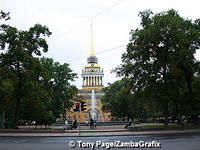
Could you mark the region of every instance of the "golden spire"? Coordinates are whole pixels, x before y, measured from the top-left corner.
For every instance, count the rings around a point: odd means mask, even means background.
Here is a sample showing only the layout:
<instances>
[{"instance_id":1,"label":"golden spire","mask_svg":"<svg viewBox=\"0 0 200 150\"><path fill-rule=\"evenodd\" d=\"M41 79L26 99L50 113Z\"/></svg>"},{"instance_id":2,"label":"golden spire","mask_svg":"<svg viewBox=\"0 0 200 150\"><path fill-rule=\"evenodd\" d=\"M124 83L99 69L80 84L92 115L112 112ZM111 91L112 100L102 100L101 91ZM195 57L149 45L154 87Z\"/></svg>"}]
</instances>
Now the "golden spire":
<instances>
[{"instance_id":1,"label":"golden spire","mask_svg":"<svg viewBox=\"0 0 200 150\"><path fill-rule=\"evenodd\" d=\"M95 56L94 51L94 44L93 41L94 43L93 38L93 33L92 22L91 24L91 35L90 48L90 56Z\"/></svg>"}]
</instances>

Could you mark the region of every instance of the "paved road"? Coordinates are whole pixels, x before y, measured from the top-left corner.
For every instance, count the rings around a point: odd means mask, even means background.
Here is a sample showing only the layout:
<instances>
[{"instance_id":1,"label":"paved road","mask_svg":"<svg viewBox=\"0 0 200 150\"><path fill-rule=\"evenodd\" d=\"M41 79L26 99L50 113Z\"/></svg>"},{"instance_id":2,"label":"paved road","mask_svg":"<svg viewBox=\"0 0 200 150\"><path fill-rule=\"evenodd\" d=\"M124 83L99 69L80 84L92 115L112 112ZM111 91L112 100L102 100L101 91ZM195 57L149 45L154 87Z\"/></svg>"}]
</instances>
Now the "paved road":
<instances>
[{"instance_id":1,"label":"paved road","mask_svg":"<svg viewBox=\"0 0 200 150\"><path fill-rule=\"evenodd\" d=\"M199 150L200 148L200 134L182 134L180 135L157 135L135 136L124 136L102 137L0 137L0 150L60 150L77 149L81 149L77 147L75 148L69 148L69 142L73 140L73 141L78 142L76 141L90 142L88 143L94 142L94 143L99 140L103 141L104 142L112 142L116 141L127 142L131 141L136 142L143 141L147 142L153 140L161 143L161 148L156 148L155 150L161 150L159 149L166 150ZM122 149L128 149L126 148L119 148L119 150ZM152 148L148 150L153 150L155 149L153 148ZM106 149L104 148L98 148L101 149ZM83 149L87 149L89 148L85 148ZM115 149L117 148L113 148L111 149Z\"/></svg>"}]
</instances>

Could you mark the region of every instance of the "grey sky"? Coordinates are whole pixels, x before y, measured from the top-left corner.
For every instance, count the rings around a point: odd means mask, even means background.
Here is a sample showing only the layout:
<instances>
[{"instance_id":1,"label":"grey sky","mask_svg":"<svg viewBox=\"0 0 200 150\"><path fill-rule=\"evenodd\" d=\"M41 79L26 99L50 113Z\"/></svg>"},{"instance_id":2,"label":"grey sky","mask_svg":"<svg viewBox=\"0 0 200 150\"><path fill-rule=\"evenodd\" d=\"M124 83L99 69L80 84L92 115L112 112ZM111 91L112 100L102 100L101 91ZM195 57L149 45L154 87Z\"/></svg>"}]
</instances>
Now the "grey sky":
<instances>
[{"instance_id":1,"label":"grey sky","mask_svg":"<svg viewBox=\"0 0 200 150\"><path fill-rule=\"evenodd\" d=\"M130 30L139 27L140 19L138 16L138 12L148 9L158 12L173 8L179 11L180 15L184 17L194 19L199 18L199 6L200 2L197 0L186 1L180 0L138 0L140 1L132 0L0 0L1 8L5 11L11 11L11 19L8 23L21 29L27 29L37 23L48 26L53 33L51 37L48 39L49 49L48 53L44 55L47 57L51 57L56 61L69 63L72 69L79 74L79 77L74 84L81 88L82 81L80 76L82 68L86 63L87 56L89 55L90 41L90 27L91 21L93 22L94 38L94 48L100 64L104 69L105 72L104 83L113 82L117 79L114 74L111 74L109 70L115 67L121 63L121 54L126 50L125 46L128 42ZM121 47L102 53L99 52L110 49L115 47ZM200 52L198 52L197 57L199 60L200 56Z\"/></svg>"}]
</instances>

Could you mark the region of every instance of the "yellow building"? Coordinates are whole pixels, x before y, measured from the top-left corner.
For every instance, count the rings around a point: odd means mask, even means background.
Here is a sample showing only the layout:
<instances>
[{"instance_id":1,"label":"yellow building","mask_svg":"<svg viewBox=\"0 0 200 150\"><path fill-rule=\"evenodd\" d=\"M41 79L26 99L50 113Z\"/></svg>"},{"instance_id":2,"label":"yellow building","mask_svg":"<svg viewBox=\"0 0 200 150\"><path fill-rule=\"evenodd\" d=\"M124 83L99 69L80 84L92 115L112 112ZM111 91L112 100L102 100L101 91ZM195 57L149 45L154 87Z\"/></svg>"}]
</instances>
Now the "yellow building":
<instances>
[{"instance_id":1,"label":"yellow building","mask_svg":"<svg viewBox=\"0 0 200 150\"><path fill-rule=\"evenodd\" d=\"M101 99L104 94L102 90L103 86L103 79L104 75L103 70L98 63L98 60L94 53L92 31L91 32L91 43L90 54L88 58L87 59L87 63L84 67L82 71L81 78L82 76L82 89L79 90L79 93L78 93L81 99L81 101L85 101L87 106L86 105L86 110L83 112L70 112L69 116L71 120L72 119L76 118L82 122L86 122L85 121L90 119L91 115L92 91L93 89L95 94L96 100L95 108L94 110L97 122L98 121L104 122L106 121L110 121L111 119L110 113L106 113L102 111L102 106Z\"/></svg>"}]
</instances>

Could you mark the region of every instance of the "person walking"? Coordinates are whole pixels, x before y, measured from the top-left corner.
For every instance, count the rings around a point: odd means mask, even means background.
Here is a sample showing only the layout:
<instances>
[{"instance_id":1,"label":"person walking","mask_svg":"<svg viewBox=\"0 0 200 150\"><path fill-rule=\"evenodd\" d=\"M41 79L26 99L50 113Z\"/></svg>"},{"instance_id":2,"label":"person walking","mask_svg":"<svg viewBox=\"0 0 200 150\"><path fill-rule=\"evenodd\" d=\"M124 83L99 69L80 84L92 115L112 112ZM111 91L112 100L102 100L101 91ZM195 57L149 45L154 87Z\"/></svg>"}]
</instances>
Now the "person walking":
<instances>
[{"instance_id":1,"label":"person walking","mask_svg":"<svg viewBox=\"0 0 200 150\"><path fill-rule=\"evenodd\" d=\"M93 122L93 129L96 129L96 119L94 119Z\"/></svg>"},{"instance_id":2,"label":"person walking","mask_svg":"<svg viewBox=\"0 0 200 150\"><path fill-rule=\"evenodd\" d=\"M180 121L181 129L184 130L185 122L184 118L182 117L181 116Z\"/></svg>"},{"instance_id":3,"label":"person walking","mask_svg":"<svg viewBox=\"0 0 200 150\"><path fill-rule=\"evenodd\" d=\"M90 129L93 129L94 123L94 121L91 116L90 121Z\"/></svg>"},{"instance_id":4,"label":"person walking","mask_svg":"<svg viewBox=\"0 0 200 150\"><path fill-rule=\"evenodd\" d=\"M85 123L86 125L87 127L88 125L88 121L87 119Z\"/></svg>"},{"instance_id":5,"label":"person walking","mask_svg":"<svg viewBox=\"0 0 200 150\"><path fill-rule=\"evenodd\" d=\"M74 120L73 121L73 129L76 129L77 127L77 123L76 119Z\"/></svg>"},{"instance_id":6,"label":"person walking","mask_svg":"<svg viewBox=\"0 0 200 150\"><path fill-rule=\"evenodd\" d=\"M65 129L69 130L70 129L69 124L67 120L65 120Z\"/></svg>"},{"instance_id":7,"label":"person walking","mask_svg":"<svg viewBox=\"0 0 200 150\"><path fill-rule=\"evenodd\" d=\"M130 118L128 124L124 127L126 128L130 128L132 124L132 120Z\"/></svg>"}]
</instances>

